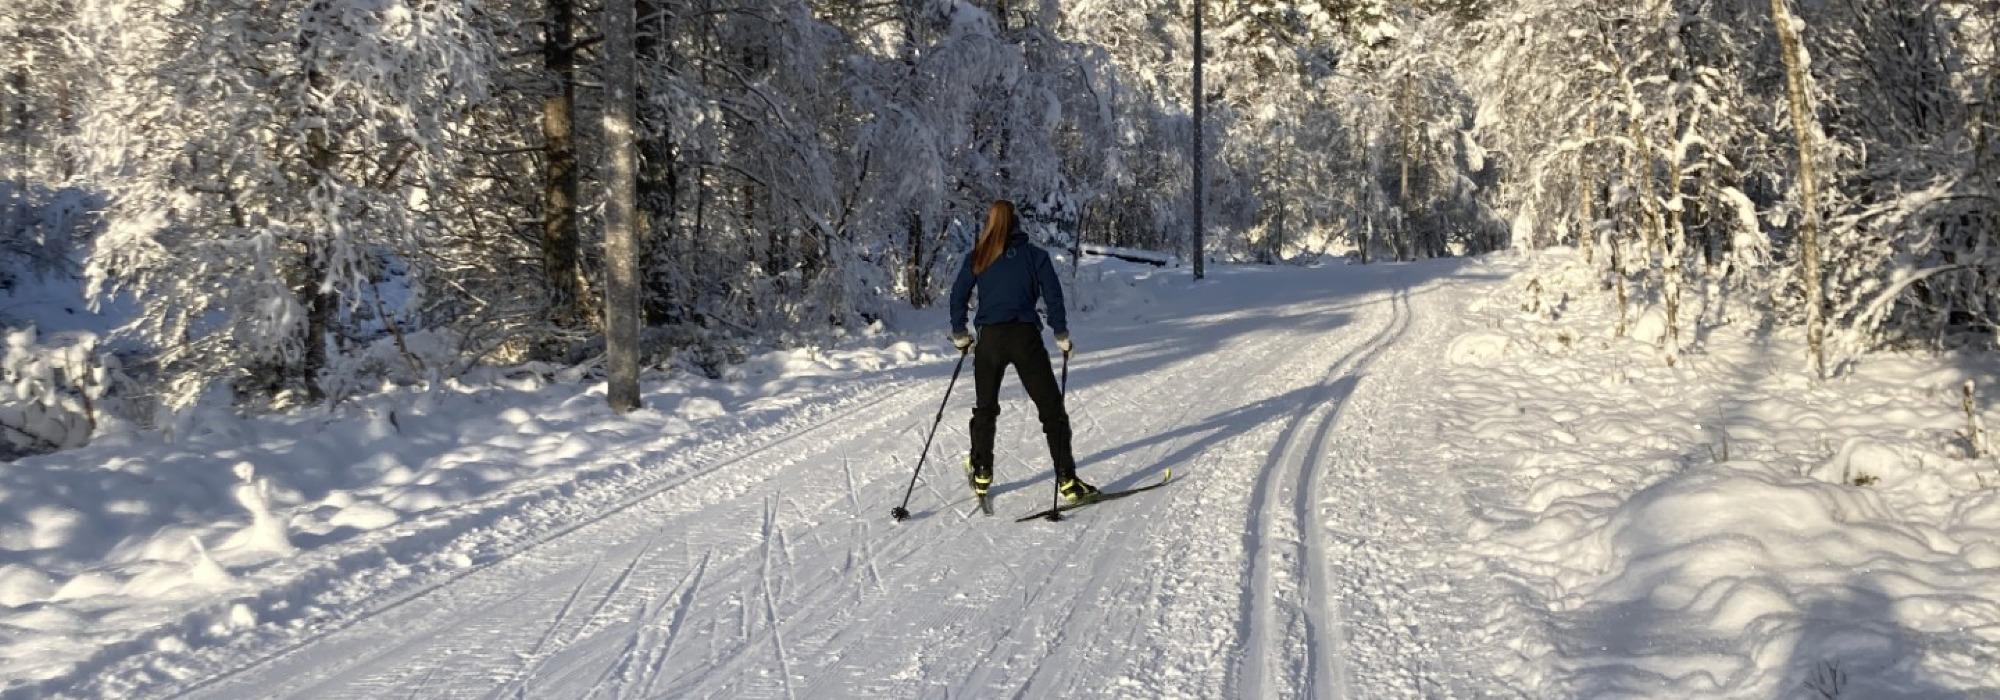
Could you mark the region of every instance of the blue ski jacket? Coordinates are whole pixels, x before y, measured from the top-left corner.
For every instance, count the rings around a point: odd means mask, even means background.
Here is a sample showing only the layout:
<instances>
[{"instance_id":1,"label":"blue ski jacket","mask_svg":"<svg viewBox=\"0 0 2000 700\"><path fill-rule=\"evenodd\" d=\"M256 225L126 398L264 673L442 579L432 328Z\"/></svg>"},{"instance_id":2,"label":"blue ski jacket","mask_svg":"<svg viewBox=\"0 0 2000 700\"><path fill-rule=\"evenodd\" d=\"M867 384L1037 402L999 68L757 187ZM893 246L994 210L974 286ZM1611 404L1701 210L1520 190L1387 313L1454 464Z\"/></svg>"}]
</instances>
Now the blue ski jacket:
<instances>
[{"instance_id":1,"label":"blue ski jacket","mask_svg":"<svg viewBox=\"0 0 2000 700\"><path fill-rule=\"evenodd\" d=\"M1036 310L1037 299L1045 302L1048 327L1058 335L1066 335L1068 331L1062 288L1053 263L1047 252L1029 242L1027 235L1017 228L1009 238L1005 252L981 274L974 275L971 252L966 255L951 290L950 307L952 329L955 334L967 333L968 303L976 286L978 293L977 315L972 321L977 325L1017 322L1041 325L1041 319Z\"/></svg>"}]
</instances>

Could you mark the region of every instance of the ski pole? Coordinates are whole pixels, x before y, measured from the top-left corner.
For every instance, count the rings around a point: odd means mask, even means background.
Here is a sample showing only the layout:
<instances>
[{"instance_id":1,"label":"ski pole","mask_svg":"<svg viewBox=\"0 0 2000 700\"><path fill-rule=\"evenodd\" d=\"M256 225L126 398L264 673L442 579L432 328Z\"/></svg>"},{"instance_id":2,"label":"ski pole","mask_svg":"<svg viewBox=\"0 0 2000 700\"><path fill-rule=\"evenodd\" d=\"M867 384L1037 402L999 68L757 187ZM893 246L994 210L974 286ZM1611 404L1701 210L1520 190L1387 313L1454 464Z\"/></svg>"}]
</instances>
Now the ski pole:
<instances>
[{"instance_id":1,"label":"ski pole","mask_svg":"<svg viewBox=\"0 0 2000 700\"><path fill-rule=\"evenodd\" d=\"M914 470L901 505L892 509L892 518L899 522L910 518L907 507L915 482L928 455L928 452L942 419L951 394L962 369L967 353L966 349L961 349L961 355L956 364L943 401L941 403L932 427L924 445L923 452Z\"/></svg>"},{"instance_id":2,"label":"ski pole","mask_svg":"<svg viewBox=\"0 0 2000 700\"><path fill-rule=\"evenodd\" d=\"M1058 522L1062 520L1060 509L1060 481L1059 477L1052 479L1052 506L1047 519L1053 522ZM1061 375L1059 392L1061 397L1066 401L1067 372L1069 361L1070 353L1066 350L1062 355Z\"/></svg>"}]
</instances>

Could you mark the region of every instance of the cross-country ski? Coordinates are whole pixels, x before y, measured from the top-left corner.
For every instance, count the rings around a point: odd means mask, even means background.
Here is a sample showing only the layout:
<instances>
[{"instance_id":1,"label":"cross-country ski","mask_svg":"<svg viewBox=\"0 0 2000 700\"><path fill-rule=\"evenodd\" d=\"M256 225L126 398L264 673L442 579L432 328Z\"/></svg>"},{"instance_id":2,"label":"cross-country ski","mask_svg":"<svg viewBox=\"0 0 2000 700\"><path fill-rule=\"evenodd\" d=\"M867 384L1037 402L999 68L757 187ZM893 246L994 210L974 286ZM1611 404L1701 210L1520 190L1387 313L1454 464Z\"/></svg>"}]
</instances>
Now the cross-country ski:
<instances>
[{"instance_id":1,"label":"cross-country ski","mask_svg":"<svg viewBox=\"0 0 2000 700\"><path fill-rule=\"evenodd\" d=\"M1160 480L1147 485L1129 489L1102 491L1092 497L1065 504L1017 518L1016 522L1026 522L1039 519L1046 520L1053 515L1059 515L1077 509L1145 492L1168 485L1172 475L1171 469L1163 471Z\"/></svg>"}]
</instances>

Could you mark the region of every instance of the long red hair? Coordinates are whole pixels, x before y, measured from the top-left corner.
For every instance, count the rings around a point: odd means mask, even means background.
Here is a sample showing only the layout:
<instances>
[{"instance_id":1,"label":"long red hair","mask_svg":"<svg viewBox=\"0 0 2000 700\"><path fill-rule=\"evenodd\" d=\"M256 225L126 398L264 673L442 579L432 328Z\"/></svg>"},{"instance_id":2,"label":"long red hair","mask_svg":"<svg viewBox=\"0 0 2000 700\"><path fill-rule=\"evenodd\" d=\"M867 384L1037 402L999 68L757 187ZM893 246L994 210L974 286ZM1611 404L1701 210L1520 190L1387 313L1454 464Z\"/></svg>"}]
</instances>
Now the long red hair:
<instances>
[{"instance_id":1,"label":"long red hair","mask_svg":"<svg viewBox=\"0 0 2000 700\"><path fill-rule=\"evenodd\" d=\"M1005 250L1008 240L1012 235L1016 220L1015 209L1012 202L1003 199L994 201L990 207L985 226L975 245L972 256L972 268L975 274L981 274L1000 257Z\"/></svg>"}]
</instances>

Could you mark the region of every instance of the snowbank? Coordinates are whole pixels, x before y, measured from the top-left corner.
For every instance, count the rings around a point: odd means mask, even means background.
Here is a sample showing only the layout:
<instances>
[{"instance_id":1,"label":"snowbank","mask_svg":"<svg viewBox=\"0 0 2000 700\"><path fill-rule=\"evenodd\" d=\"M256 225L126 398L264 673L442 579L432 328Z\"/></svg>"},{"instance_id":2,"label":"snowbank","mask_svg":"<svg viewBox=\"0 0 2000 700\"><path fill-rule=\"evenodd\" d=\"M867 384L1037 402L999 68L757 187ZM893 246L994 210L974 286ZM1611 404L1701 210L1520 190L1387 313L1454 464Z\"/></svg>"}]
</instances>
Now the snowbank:
<instances>
[{"instance_id":1,"label":"snowbank","mask_svg":"<svg viewBox=\"0 0 2000 700\"><path fill-rule=\"evenodd\" d=\"M1802 373L1805 355L1795 337L1765 338L1737 325L1683 329L1700 344L1670 368L1657 348L1665 318L1643 313L1625 338L1615 337L1616 309L1587 302L1603 295L1562 294L1575 269L1560 255L1515 278L1520 297L1472 304L1484 326L1453 343L1446 436L1470 495L1472 555L1507 593L1483 633L1519 655L1507 670L1525 695L1552 697L1931 697L2000 686L2000 461L1973 454L1959 395L1967 379L1991 385L1999 374L1992 358L1883 356L1865 359L1854 376L1816 384ZM1992 399L1975 405L1988 425L1996 416Z\"/></svg>"}]
</instances>

